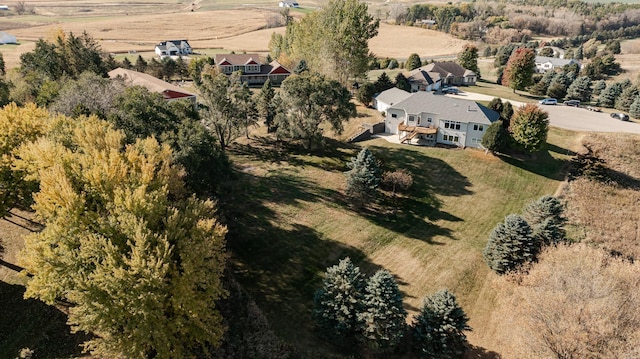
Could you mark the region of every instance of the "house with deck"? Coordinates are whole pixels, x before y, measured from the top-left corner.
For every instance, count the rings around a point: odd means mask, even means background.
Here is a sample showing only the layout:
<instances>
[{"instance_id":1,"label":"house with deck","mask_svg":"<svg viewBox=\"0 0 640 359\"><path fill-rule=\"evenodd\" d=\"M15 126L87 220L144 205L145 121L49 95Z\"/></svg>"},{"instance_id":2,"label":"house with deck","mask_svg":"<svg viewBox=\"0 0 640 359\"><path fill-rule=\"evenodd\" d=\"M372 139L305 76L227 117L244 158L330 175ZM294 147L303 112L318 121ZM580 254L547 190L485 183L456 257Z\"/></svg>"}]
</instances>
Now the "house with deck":
<instances>
[{"instance_id":1,"label":"house with deck","mask_svg":"<svg viewBox=\"0 0 640 359\"><path fill-rule=\"evenodd\" d=\"M251 86L263 85L268 78L273 85L280 85L287 77L291 75L291 72L275 60L268 64L261 63L259 55L255 54L216 54L214 59L216 67L223 73L229 75L236 71L242 71L241 81Z\"/></svg>"},{"instance_id":2,"label":"house with deck","mask_svg":"<svg viewBox=\"0 0 640 359\"><path fill-rule=\"evenodd\" d=\"M170 40L161 42L155 46L155 52L159 57L172 56L184 56L192 54L192 49L190 45L187 40Z\"/></svg>"},{"instance_id":3,"label":"house with deck","mask_svg":"<svg viewBox=\"0 0 640 359\"><path fill-rule=\"evenodd\" d=\"M132 70L121 68L117 68L107 73L111 79L122 79L128 86L142 86L146 88L151 92L160 93L166 101L185 99L191 101L195 106L197 97L196 95L184 90L182 88L166 82L150 75Z\"/></svg>"},{"instance_id":4,"label":"house with deck","mask_svg":"<svg viewBox=\"0 0 640 359\"><path fill-rule=\"evenodd\" d=\"M482 105L470 100L455 98L429 92L419 91L387 109L385 120L385 132L398 135L401 143L428 145L432 146L438 144L454 145L460 147L481 147L481 140L489 125L499 119L498 113Z\"/></svg>"}]
</instances>

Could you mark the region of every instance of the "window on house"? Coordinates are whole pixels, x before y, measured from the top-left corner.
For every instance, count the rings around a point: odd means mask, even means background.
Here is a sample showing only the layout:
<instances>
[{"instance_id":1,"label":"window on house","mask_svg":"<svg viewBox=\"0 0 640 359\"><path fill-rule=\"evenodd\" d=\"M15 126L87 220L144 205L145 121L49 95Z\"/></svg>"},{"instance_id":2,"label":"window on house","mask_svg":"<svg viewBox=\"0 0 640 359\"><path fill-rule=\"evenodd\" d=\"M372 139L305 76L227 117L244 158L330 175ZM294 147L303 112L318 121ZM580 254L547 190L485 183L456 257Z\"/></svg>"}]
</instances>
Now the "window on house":
<instances>
[{"instance_id":1,"label":"window on house","mask_svg":"<svg viewBox=\"0 0 640 359\"><path fill-rule=\"evenodd\" d=\"M460 130L461 126L461 123L456 121L452 121L446 120L445 119L444 124L445 129L451 129Z\"/></svg>"},{"instance_id":2,"label":"window on house","mask_svg":"<svg viewBox=\"0 0 640 359\"><path fill-rule=\"evenodd\" d=\"M427 118L427 122L432 123L432 119L433 118L429 117Z\"/></svg>"},{"instance_id":3,"label":"window on house","mask_svg":"<svg viewBox=\"0 0 640 359\"><path fill-rule=\"evenodd\" d=\"M417 122L418 125L422 124L421 123L421 119L422 118L418 117Z\"/></svg>"},{"instance_id":4,"label":"window on house","mask_svg":"<svg viewBox=\"0 0 640 359\"><path fill-rule=\"evenodd\" d=\"M474 124L474 128L473 126L474 131L482 131L484 130L483 125Z\"/></svg>"},{"instance_id":5,"label":"window on house","mask_svg":"<svg viewBox=\"0 0 640 359\"><path fill-rule=\"evenodd\" d=\"M415 120L415 116L411 115L408 116L408 121L413 122Z\"/></svg>"},{"instance_id":6,"label":"window on house","mask_svg":"<svg viewBox=\"0 0 640 359\"><path fill-rule=\"evenodd\" d=\"M391 114L392 119L393 118L397 118L397 114Z\"/></svg>"}]
</instances>

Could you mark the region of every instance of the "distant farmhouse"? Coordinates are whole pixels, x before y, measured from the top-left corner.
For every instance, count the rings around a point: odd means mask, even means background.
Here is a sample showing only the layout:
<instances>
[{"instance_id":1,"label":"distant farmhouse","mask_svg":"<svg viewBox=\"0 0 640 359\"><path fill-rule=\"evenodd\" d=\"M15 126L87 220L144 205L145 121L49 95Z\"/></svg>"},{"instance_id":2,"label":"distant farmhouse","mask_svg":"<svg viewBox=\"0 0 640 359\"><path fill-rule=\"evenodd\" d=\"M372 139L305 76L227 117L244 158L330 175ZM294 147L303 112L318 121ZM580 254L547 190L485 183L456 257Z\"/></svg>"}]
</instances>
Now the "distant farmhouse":
<instances>
[{"instance_id":1,"label":"distant farmhouse","mask_svg":"<svg viewBox=\"0 0 640 359\"><path fill-rule=\"evenodd\" d=\"M499 119L499 113L473 101L449 97L428 92L420 91L412 94L407 93L408 97L398 103L387 108L385 122L385 132L399 135L401 143L414 143L426 145L445 144L461 147L481 147L481 140L489 125ZM381 93L380 96L384 96L387 91L398 92L392 89Z\"/></svg>"},{"instance_id":2,"label":"distant farmhouse","mask_svg":"<svg viewBox=\"0 0 640 359\"><path fill-rule=\"evenodd\" d=\"M127 85L132 86L142 86L146 88L151 92L160 93L165 100L169 101L181 99L186 99L192 101L195 106L196 102L196 95L188 92L179 87L166 82L147 74L122 68L116 68L108 73L109 77L113 79L120 78L124 80Z\"/></svg>"},{"instance_id":3,"label":"distant farmhouse","mask_svg":"<svg viewBox=\"0 0 640 359\"><path fill-rule=\"evenodd\" d=\"M223 73L229 75L236 71L242 71L241 81L250 85L263 85L268 78L272 84L277 85L281 84L287 77L291 75L291 72L276 61L266 64L261 64L259 54L216 54L214 61L219 70Z\"/></svg>"},{"instance_id":4,"label":"distant farmhouse","mask_svg":"<svg viewBox=\"0 0 640 359\"><path fill-rule=\"evenodd\" d=\"M183 56L187 55L192 54L192 49L187 40L170 40L161 42L155 46L155 52L158 56L162 57L167 56Z\"/></svg>"},{"instance_id":5,"label":"distant farmhouse","mask_svg":"<svg viewBox=\"0 0 640 359\"><path fill-rule=\"evenodd\" d=\"M567 65L576 64L582 68L581 64L578 60L574 59L566 59L551 57L539 56L535 56L535 61L536 71L539 73L544 73L550 70L553 70L561 68Z\"/></svg>"},{"instance_id":6,"label":"distant farmhouse","mask_svg":"<svg viewBox=\"0 0 640 359\"><path fill-rule=\"evenodd\" d=\"M13 35L11 35L5 32L1 32L0 30L0 44L17 44L17 38Z\"/></svg>"},{"instance_id":7,"label":"distant farmhouse","mask_svg":"<svg viewBox=\"0 0 640 359\"><path fill-rule=\"evenodd\" d=\"M458 85L475 85L478 75L474 72L465 68L454 62L435 62L413 70L409 75L408 80L411 85L411 92L424 91L435 91L439 89L443 86Z\"/></svg>"},{"instance_id":8,"label":"distant farmhouse","mask_svg":"<svg viewBox=\"0 0 640 359\"><path fill-rule=\"evenodd\" d=\"M279 7L289 7L298 8L299 6L299 4L295 1L280 1L279 3Z\"/></svg>"}]
</instances>

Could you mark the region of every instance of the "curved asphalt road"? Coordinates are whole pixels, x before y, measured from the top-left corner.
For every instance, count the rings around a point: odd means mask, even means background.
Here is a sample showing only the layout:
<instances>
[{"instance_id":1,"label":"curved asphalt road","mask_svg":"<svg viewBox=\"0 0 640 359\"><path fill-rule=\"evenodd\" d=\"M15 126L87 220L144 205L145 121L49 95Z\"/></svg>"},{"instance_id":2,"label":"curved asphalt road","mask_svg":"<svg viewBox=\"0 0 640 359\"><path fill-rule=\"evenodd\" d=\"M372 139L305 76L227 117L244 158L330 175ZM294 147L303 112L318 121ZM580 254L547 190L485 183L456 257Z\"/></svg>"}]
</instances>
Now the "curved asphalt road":
<instances>
[{"instance_id":1,"label":"curved asphalt road","mask_svg":"<svg viewBox=\"0 0 640 359\"><path fill-rule=\"evenodd\" d=\"M583 132L607 132L630 133L640 134L640 124L638 123L621 121L610 117L609 113L601 113L589 111L584 108L579 108L567 106L561 104L557 105L538 105L549 113L550 125L565 129ZM463 91L456 95L446 95L451 97L462 98L477 101L491 101L494 97L487 95ZM524 103L503 98L502 101L507 101L511 102L514 108L522 105Z\"/></svg>"}]
</instances>

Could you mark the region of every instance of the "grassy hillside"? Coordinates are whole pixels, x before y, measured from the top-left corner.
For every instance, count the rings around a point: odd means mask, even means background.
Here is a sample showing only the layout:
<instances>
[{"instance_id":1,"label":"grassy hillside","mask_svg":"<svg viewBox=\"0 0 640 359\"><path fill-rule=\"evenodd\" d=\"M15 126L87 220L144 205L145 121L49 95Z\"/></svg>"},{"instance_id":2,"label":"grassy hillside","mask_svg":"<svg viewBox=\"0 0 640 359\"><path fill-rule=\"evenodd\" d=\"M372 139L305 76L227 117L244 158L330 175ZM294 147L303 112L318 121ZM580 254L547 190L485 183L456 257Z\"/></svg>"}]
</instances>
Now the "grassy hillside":
<instances>
[{"instance_id":1,"label":"grassy hillside","mask_svg":"<svg viewBox=\"0 0 640 359\"><path fill-rule=\"evenodd\" d=\"M232 199L229 214L236 226L231 228L229 244L235 255L233 262L234 272L266 311L277 331L300 348L323 348L312 333L311 313L313 293L321 285L321 275L325 268L348 255L369 274L382 266L397 276L405 296L405 307L414 314L424 296L445 287L454 292L469 315L475 331L470 335L471 343L480 346L491 345L491 329L488 325L496 293L490 285L491 274L482 260L481 252L491 229L508 214L519 211L525 203L542 195L554 193L564 175L570 151L565 146L574 142L576 134L564 131L552 130L549 149L531 159L500 158L475 150L432 148L392 144L380 138L356 145L330 141L325 152L309 154L294 148L283 148L262 138L234 146L231 155L237 166L239 195ZM345 162L362 147L368 145L387 170L405 168L414 175L414 186L409 195L400 199L386 194L364 209L355 208L343 195Z\"/></svg>"}]
</instances>

